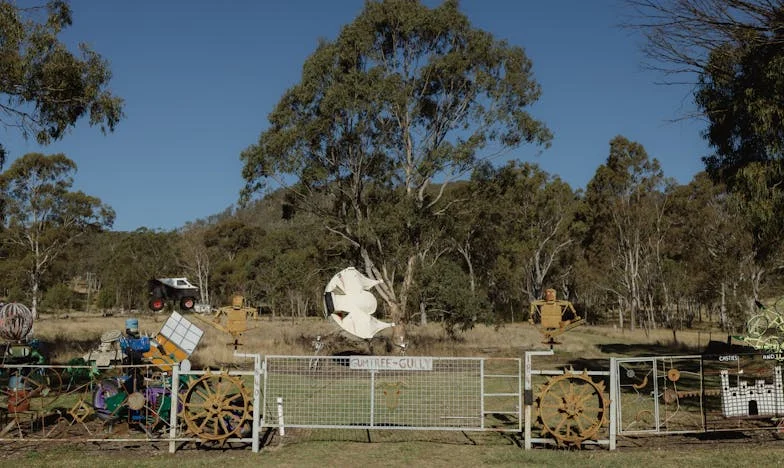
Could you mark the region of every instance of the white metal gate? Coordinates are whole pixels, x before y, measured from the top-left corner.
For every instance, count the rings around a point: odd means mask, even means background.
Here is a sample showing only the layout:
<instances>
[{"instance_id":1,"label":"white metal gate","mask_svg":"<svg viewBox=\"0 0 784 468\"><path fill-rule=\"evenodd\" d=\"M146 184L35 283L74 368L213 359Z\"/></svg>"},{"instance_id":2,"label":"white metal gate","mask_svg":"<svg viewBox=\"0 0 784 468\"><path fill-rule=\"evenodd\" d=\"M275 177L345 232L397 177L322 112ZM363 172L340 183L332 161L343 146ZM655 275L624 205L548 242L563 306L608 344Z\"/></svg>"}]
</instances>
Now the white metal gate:
<instances>
[{"instance_id":1,"label":"white metal gate","mask_svg":"<svg viewBox=\"0 0 784 468\"><path fill-rule=\"evenodd\" d=\"M522 427L521 359L457 358L410 356L265 356L264 361L264 376L262 426L270 427L345 428L370 429L493 431L520 432Z\"/></svg>"},{"instance_id":2,"label":"white metal gate","mask_svg":"<svg viewBox=\"0 0 784 468\"><path fill-rule=\"evenodd\" d=\"M784 414L784 387L781 366L784 356L777 353L756 353L752 354L731 354L616 358L613 365L618 376L616 391L619 402L617 408L618 434L663 434L692 433L729 430L775 429Z\"/></svg>"}]
</instances>

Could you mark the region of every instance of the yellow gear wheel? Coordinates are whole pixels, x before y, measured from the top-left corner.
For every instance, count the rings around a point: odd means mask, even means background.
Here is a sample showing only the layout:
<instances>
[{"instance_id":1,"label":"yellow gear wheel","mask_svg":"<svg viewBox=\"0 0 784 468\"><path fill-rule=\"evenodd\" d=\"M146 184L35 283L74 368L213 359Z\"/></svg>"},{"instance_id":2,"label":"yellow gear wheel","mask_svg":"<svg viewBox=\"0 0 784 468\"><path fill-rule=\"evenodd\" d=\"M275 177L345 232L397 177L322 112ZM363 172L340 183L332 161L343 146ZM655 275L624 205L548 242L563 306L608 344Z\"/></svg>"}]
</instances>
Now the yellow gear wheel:
<instances>
[{"instance_id":1,"label":"yellow gear wheel","mask_svg":"<svg viewBox=\"0 0 784 468\"><path fill-rule=\"evenodd\" d=\"M191 382L184 395L181 412L189 432L199 438L205 440L223 443L230 437L239 435L247 421L252 419L250 397L241 380L226 373L208 373Z\"/></svg>"},{"instance_id":2,"label":"yellow gear wheel","mask_svg":"<svg viewBox=\"0 0 784 468\"><path fill-rule=\"evenodd\" d=\"M593 438L605 423L609 409L609 402L604 395L605 389L604 382L594 382L585 371L581 374L568 372L563 375L550 378L540 389L537 401L538 421L541 425L543 434L552 436L558 445L580 445L583 441Z\"/></svg>"}]
</instances>

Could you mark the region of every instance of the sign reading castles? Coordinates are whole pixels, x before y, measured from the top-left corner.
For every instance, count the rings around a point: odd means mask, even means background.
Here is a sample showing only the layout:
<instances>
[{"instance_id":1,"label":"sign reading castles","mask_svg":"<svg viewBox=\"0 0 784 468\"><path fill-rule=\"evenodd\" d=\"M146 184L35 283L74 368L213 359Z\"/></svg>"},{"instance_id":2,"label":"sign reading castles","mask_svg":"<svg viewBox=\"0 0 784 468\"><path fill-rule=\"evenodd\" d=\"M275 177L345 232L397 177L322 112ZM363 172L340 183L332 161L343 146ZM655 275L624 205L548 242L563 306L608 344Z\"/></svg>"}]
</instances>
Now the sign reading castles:
<instances>
[{"instance_id":1,"label":"sign reading castles","mask_svg":"<svg viewBox=\"0 0 784 468\"><path fill-rule=\"evenodd\" d=\"M391 356L387 357L369 356L351 356L349 363L350 369L359 370L394 370L417 371L432 371L432 358L426 357L395 357Z\"/></svg>"}]
</instances>

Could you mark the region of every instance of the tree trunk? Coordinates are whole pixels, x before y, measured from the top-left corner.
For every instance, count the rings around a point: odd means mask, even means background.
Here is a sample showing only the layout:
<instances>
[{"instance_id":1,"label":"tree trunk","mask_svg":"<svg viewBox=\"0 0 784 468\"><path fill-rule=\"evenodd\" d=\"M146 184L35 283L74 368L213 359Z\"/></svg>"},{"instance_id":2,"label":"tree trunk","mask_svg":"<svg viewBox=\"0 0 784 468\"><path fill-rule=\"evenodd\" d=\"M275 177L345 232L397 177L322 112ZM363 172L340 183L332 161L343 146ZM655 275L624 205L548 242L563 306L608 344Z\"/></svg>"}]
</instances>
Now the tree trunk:
<instances>
[{"instance_id":1,"label":"tree trunk","mask_svg":"<svg viewBox=\"0 0 784 468\"><path fill-rule=\"evenodd\" d=\"M395 325L392 328L392 338L393 344L403 350L407 347L407 335L406 324L402 321L394 321ZM403 313L400 309L399 304L394 303L390 305L392 317L402 317Z\"/></svg>"},{"instance_id":2,"label":"tree trunk","mask_svg":"<svg viewBox=\"0 0 784 468\"><path fill-rule=\"evenodd\" d=\"M31 312L34 321L38 318L38 309L37 311L38 301L39 283L35 273L31 275L31 290L32 294L31 305Z\"/></svg>"},{"instance_id":3,"label":"tree trunk","mask_svg":"<svg viewBox=\"0 0 784 468\"><path fill-rule=\"evenodd\" d=\"M721 284L721 293L720 298L721 296L720 307L720 323L723 331L727 331L727 319L726 296L726 287L723 281Z\"/></svg>"},{"instance_id":4,"label":"tree trunk","mask_svg":"<svg viewBox=\"0 0 784 468\"><path fill-rule=\"evenodd\" d=\"M396 293L394 289L394 278L390 278L386 273L386 268L383 273L376 268L367 251L362 249L361 254L365 263L365 270L370 273L369 277L383 280L377 287L377 290L389 308L391 321L396 325L393 328L393 344L404 350L407 345L407 333L406 326L408 319L406 308L407 301L411 286L413 285L417 256L413 255L409 256L404 274L399 296Z\"/></svg>"}]
</instances>

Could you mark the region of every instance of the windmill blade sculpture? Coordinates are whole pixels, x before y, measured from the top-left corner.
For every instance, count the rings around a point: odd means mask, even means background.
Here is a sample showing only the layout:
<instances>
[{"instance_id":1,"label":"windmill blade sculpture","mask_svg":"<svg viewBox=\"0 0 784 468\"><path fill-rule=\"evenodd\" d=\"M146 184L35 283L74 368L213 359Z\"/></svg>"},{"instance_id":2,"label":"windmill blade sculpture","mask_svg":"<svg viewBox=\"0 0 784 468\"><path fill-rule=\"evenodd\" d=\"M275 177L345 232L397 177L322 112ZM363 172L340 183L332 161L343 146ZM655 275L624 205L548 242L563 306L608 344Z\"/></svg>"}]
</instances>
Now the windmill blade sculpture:
<instances>
[{"instance_id":1,"label":"windmill blade sculpture","mask_svg":"<svg viewBox=\"0 0 784 468\"><path fill-rule=\"evenodd\" d=\"M351 335L363 339L371 339L379 332L394 325L394 323L383 322L373 317L377 307L376 297L369 291L381 281L368 278L351 266L336 274L328 283L325 289L324 298L325 311L328 317L334 321L339 327Z\"/></svg>"}]
</instances>

